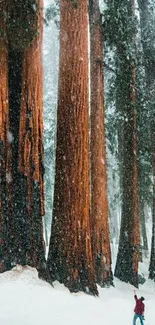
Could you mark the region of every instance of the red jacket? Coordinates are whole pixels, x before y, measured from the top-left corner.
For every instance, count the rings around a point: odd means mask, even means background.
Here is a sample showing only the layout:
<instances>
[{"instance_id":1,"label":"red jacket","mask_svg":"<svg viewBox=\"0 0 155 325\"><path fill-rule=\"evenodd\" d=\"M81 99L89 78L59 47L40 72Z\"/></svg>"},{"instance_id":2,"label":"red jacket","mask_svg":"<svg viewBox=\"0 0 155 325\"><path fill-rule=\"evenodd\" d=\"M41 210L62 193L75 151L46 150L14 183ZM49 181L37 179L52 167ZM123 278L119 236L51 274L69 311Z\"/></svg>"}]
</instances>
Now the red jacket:
<instances>
[{"instance_id":1,"label":"red jacket","mask_svg":"<svg viewBox=\"0 0 155 325\"><path fill-rule=\"evenodd\" d=\"M134 297L136 301L136 305L134 311L136 314L142 315L144 312L144 307L145 309L144 303L140 300L142 299L138 299L136 294Z\"/></svg>"}]
</instances>

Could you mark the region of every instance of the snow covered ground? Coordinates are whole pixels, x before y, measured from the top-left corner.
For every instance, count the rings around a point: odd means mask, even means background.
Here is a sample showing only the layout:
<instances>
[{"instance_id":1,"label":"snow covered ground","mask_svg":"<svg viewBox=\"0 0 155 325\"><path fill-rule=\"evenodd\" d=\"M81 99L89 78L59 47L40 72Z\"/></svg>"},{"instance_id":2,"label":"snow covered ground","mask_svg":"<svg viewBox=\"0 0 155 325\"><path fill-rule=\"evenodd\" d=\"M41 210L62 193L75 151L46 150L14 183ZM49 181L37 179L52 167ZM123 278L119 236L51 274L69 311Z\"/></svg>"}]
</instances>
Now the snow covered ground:
<instances>
[{"instance_id":1,"label":"snow covered ground","mask_svg":"<svg viewBox=\"0 0 155 325\"><path fill-rule=\"evenodd\" d=\"M134 303L133 294L133 286L123 283L115 278L115 287L111 287L110 289L103 289L99 288L99 297L89 296L81 292L76 294L72 294L62 285L57 282L55 283L53 288L48 284L38 278L37 272L35 269L28 267L22 268L18 266L11 271L0 274L0 325L74 325L128 325L132 324ZM144 295L145 299L145 304L146 308L145 317L146 318L145 325L155 325L155 286L154 282L147 280L137 291L138 296ZM141 264L142 271L145 275L147 272L147 268L146 263Z\"/></svg>"}]
</instances>

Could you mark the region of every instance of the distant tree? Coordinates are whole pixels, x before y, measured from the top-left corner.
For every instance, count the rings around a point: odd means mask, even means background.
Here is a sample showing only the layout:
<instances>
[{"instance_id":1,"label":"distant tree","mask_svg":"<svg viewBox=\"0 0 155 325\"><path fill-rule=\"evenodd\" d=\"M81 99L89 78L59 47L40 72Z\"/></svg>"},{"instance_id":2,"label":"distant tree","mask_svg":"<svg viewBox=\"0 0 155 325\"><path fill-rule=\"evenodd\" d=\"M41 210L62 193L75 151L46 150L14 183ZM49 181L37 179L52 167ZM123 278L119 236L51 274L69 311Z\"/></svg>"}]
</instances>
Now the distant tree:
<instances>
[{"instance_id":1,"label":"distant tree","mask_svg":"<svg viewBox=\"0 0 155 325\"><path fill-rule=\"evenodd\" d=\"M146 103L145 88L145 77L143 72L142 76L141 70L144 72L143 63L138 61L141 54L137 53L137 81L136 85L137 95L137 155L138 161L137 159L138 165L138 193L139 211L140 233L141 254L141 258L148 255L148 244L146 226L146 221L148 216L146 214L146 206L152 206L152 174L150 160L150 129L148 128L149 122L148 108Z\"/></svg>"},{"instance_id":2,"label":"distant tree","mask_svg":"<svg viewBox=\"0 0 155 325\"><path fill-rule=\"evenodd\" d=\"M151 247L151 251L149 269L149 278L155 280L155 123L155 117L154 117L151 122L151 131L152 147L151 162L153 178L153 196L152 213L152 234Z\"/></svg>"},{"instance_id":3,"label":"distant tree","mask_svg":"<svg viewBox=\"0 0 155 325\"><path fill-rule=\"evenodd\" d=\"M155 40L155 19L154 15L155 9L155 5L151 0L141 1L143 0L138 0L139 11L140 15L141 38L143 49L143 55L145 71L146 83L147 86L149 86L149 89L147 89L147 100L151 105L151 102L154 98L154 94L153 85L155 77L154 74L154 65L155 61L154 54L155 51L152 42L154 42Z\"/></svg>"},{"instance_id":4,"label":"distant tree","mask_svg":"<svg viewBox=\"0 0 155 325\"><path fill-rule=\"evenodd\" d=\"M149 256L148 255L148 243L147 234L146 225L145 208L145 203L144 205L145 201L144 200L141 200L140 204L139 202L139 210L140 222L141 238L141 246L142 244L141 250L145 253L145 257Z\"/></svg>"},{"instance_id":5,"label":"distant tree","mask_svg":"<svg viewBox=\"0 0 155 325\"><path fill-rule=\"evenodd\" d=\"M59 31L53 20L50 20L46 26L44 23L43 44L43 81L44 85L43 92L43 105L44 139L44 166L45 170L44 179L45 205L45 210L44 225L46 244L47 246L48 244L51 228L51 223L53 200L54 178L55 155L56 137L56 123L57 108L56 110L57 102L58 80L58 51L59 41L58 34L59 36ZM46 12L46 6L45 8L45 14Z\"/></svg>"},{"instance_id":6,"label":"distant tree","mask_svg":"<svg viewBox=\"0 0 155 325\"><path fill-rule=\"evenodd\" d=\"M101 16L99 8L99 0L89 0L89 7L90 31L90 91L91 95L90 99L91 107L91 223L93 256L97 283L103 286L112 284L111 257L109 236L108 215L107 190L106 161L105 136L104 117L104 107L103 84L103 53L102 30L102 25Z\"/></svg>"},{"instance_id":7,"label":"distant tree","mask_svg":"<svg viewBox=\"0 0 155 325\"><path fill-rule=\"evenodd\" d=\"M44 20L46 24L47 25L48 25L50 20L53 20L58 28L59 26L59 25L60 7L59 9L60 5L60 0L55 0L54 2L47 7L45 11Z\"/></svg>"},{"instance_id":8,"label":"distant tree","mask_svg":"<svg viewBox=\"0 0 155 325\"><path fill-rule=\"evenodd\" d=\"M137 167L136 144L136 80L135 43L134 39L135 33L134 1L126 1L122 3L121 1L110 1L106 13L107 19L105 23L106 32L109 36L109 41L116 49L116 81L115 85L116 89L116 104L122 118L121 122L122 128L121 138L118 140L119 148L121 144L122 159L121 166L122 176L121 182L122 192L122 214L121 221L120 238L117 258L115 270L115 276L123 281L131 283L138 287L138 259L139 237L138 201L137 187L138 183L137 178Z\"/></svg>"},{"instance_id":9,"label":"distant tree","mask_svg":"<svg viewBox=\"0 0 155 325\"><path fill-rule=\"evenodd\" d=\"M155 229L155 186L154 184L155 180L154 175L155 177L155 172L154 159L155 151L154 144L155 146L154 125L153 127L155 112L154 106L155 104L155 72L154 68L155 62L155 51L154 47L155 35L155 6L153 2L149 0L144 1L138 0L138 3L140 15L141 37L143 49L143 55L145 72L145 76L146 96L147 114L148 118L148 123L147 127L150 131L150 151L149 153L151 158L148 164L152 166L153 185L153 189L152 196L153 196L152 203L152 235L151 254L149 270L149 277L154 280L155 277ZM149 136L147 138L147 143L149 140ZM152 184L151 179L149 184ZM151 165L150 163L151 160Z\"/></svg>"},{"instance_id":10,"label":"distant tree","mask_svg":"<svg viewBox=\"0 0 155 325\"><path fill-rule=\"evenodd\" d=\"M92 257L90 230L90 218L89 214L90 204L89 175L89 151L88 92L88 16L87 0L72 1L70 0L60 0L60 47L58 97L57 130L56 164L54 194L53 213L51 235L48 259L48 269L53 280L57 279L68 287L71 292L82 290L89 293L97 294Z\"/></svg>"},{"instance_id":11,"label":"distant tree","mask_svg":"<svg viewBox=\"0 0 155 325\"><path fill-rule=\"evenodd\" d=\"M109 29L104 28L104 39L107 39L104 43L104 59L106 63L105 70L105 92L106 134L108 147L111 157L108 153L107 167L108 165L108 199L113 222L113 224L115 219L119 223L119 218L116 217L120 210L122 194L122 186L123 164L122 160L123 156L122 150L123 136L123 112L117 92L117 77L118 73L117 64L118 63L117 54L116 40L113 42L114 37L117 38L116 29L113 35L111 30L112 22ZM150 161L150 154L151 150L150 141L150 129L149 127L151 118L150 118L148 110L148 99L146 85L145 71L144 66L143 49L141 41L141 31L139 17L138 15L136 26L137 35L136 38L136 115L137 149L138 182L139 222L140 220L141 238L141 245L143 246L144 252L147 256L147 242L145 221L147 217L146 212L146 206L152 207L152 173ZM114 166L114 160L116 163L117 169L112 168L114 179L113 183L117 191L115 195L112 195L111 182L109 182L111 178L111 170L110 165ZM145 33L147 24L152 24L152 15L148 15L149 19L145 21L144 25ZM151 35L153 37L154 33L149 32L149 35L147 35L146 39L147 41ZM110 33L111 36L109 41L105 35ZM104 16L106 21L107 19L106 10ZM143 1L144 8L147 3ZM122 29L121 24L120 26L120 32ZM154 44L153 39L151 44ZM110 67L110 71L107 67L106 66ZM120 180L119 182L115 180Z\"/></svg>"},{"instance_id":12,"label":"distant tree","mask_svg":"<svg viewBox=\"0 0 155 325\"><path fill-rule=\"evenodd\" d=\"M122 67L121 66L123 72L126 64L126 79L123 86L122 93L125 99L124 106L125 114L124 118L123 139L123 167L122 184L123 188L122 201L122 214L120 234L120 239L116 264L115 271L115 276L124 281L129 282L137 287L138 287L138 267L139 245L139 226L138 203L138 181L137 168L136 121L136 84L135 39L134 31L129 37L127 46L133 47L133 53L121 46L118 48L119 52L119 59L123 54ZM126 5L128 20L130 16L133 21L134 5L134 1L131 1L131 3Z\"/></svg>"}]
</instances>

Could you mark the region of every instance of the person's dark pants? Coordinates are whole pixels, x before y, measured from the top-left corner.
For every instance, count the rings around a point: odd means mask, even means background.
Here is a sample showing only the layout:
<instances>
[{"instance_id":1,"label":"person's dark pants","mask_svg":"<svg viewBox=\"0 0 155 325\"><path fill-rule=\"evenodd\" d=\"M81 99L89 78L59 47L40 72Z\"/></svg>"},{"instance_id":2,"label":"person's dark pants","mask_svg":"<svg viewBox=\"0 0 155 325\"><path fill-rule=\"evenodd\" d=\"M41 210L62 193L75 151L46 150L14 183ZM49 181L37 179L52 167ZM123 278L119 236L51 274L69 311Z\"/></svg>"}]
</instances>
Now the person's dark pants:
<instances>
[{"instance_id":1,"label":"person's dark pants","mask_svg":"<svg viewBox=\"0 0 155 325\"><path fill-rule=\"evenodd\" d=\"M133 319L133 325L136 325L136 321L138 317L139 318L141 325L144 325L143 318L143 316L136 313L135 312Z\"/></svg>"}]
</instances>

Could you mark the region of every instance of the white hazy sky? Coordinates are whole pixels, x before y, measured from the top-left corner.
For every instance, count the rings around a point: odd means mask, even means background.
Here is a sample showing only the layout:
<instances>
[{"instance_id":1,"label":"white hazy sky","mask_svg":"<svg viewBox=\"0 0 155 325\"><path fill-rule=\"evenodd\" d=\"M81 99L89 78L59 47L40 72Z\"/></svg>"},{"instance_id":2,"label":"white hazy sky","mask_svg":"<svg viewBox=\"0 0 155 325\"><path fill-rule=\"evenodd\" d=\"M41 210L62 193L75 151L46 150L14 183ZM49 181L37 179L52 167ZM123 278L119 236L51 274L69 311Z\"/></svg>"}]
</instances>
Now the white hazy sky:
<instances>
[{"instance_id":1,"label":"white hazy sky","mask_svg":"<svg viewBox=\"0 0 155 325\"><path fill-rule=\"evenodd\" d=\"M53 0L44 0L44 5L46 6L54 2Z\"/></svg>"}]
</instances>

